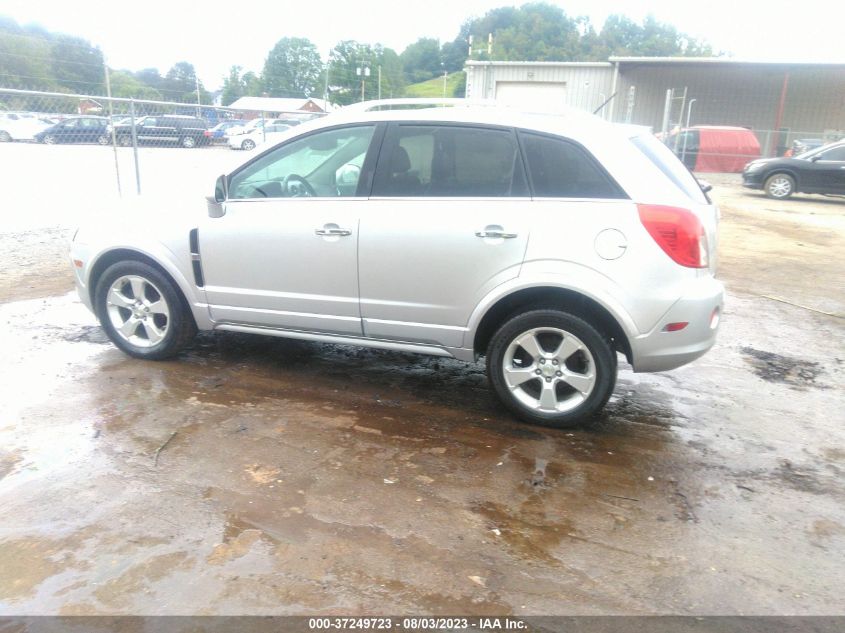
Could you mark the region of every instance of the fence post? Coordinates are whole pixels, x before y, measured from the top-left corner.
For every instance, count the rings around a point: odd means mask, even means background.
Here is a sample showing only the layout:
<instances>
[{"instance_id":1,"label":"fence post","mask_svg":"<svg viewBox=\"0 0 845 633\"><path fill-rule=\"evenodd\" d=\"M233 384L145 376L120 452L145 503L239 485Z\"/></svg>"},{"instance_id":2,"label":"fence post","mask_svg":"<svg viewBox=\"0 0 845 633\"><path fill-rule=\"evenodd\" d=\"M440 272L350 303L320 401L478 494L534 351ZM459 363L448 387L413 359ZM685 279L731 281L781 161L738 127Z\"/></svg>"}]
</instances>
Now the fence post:
<instances>
[{"instance_id":1,"label":"fence post","mask_svg":"<svg viewBox=\"0 0 845 633\"><path fill-rule=\"evenodd\" d=\"M133 149L136 180L137 195L141 195L141 185L138 155L138 151L136 127L136 117L134 99L130 99L130 116L132 117L131 130L131 137Z\"/></svg>"},{"instance_id":2,"label":"fence post","mask_svg":"<svg viewBox=\"0 0 845 633\"><path fill-rule=\"evenodd\" d=\"M115 170L117 186L119 196L122 197L122 193L119 166L116 138L113 105L112 98L108 65L104 60L105 76L105 80L108 100L109 114L109 125L111 129L111 137L113 149L115 166Z\"/></svg>"}]
</instances>

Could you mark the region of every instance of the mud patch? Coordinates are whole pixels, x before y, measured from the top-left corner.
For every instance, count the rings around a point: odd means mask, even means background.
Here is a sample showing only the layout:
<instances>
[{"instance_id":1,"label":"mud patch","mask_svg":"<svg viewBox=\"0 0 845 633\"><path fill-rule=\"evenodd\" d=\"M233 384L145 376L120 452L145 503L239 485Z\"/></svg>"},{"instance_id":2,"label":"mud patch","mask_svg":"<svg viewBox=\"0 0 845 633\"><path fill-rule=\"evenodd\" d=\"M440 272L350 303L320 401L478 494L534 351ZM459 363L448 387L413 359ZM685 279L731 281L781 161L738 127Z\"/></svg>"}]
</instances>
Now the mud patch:
<instances>
[{"instance_id":1,"label":"mud patch","mask_svg":"<svg viewBox=\"0 0 845 633\"><path fill-rule=\"evenodd\" d=\"M0 481L2 479L14 471L16 467L22 460L21 454L0 450Z\"/></svg>"},{"instance_id":2,"label":"mud patch","mask_svg":"<svg viewBox=\"0 0 845 633\"><path fill-rule=\"evenodd\" d=\"M823 371L817 362L811 362L756 349L751 347L742 347L741 351L753 368L756 375L766 381L787 384L794 388L801 389L808 387L821 387L815 383L816 379Z\"/></svg>"},{"instance_id":3,"label":"mud patch","mask_svg":"<svg viewBox=\"0 0 845 633\"><path fill-rule=\"evenodd\" d=\"M104 330L99 326L82 326L73 330L63 333L62 338L67 341L72 342L84 342L98 344L111 344Z\"/></svg>"}]
</instances>

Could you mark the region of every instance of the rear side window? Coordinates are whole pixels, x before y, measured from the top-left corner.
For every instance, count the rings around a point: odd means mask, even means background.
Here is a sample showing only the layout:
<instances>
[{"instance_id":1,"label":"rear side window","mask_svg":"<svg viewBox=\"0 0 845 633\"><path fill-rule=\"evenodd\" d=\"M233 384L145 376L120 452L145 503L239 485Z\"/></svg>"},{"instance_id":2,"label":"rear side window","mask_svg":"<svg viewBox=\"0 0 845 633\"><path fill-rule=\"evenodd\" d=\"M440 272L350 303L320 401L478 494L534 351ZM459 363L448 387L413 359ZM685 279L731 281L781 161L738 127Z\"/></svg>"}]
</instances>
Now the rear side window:
<instances>
[{"instance_id":1,"label":"rear side window","mask_svg":"<svg viewBox=\"0 0 845 633\"><path fill-rule=\"evenodd\" d=\"M632 137L631 142L666 176L683 192L692 200L699 203L709 203L697 181L689 170L672 151L651 134L646 134L641 136Z\"/></svg>"},{"instance_id":2,"label":"rear side window","mask_svg":"<svg viewBox=\"0 0 845 633\"><path fill-rule=\"evenodd\" d=\"M527 189L517 144L513 131L507 130L447 125L399 125L392 129L380 159L372 196L430 197L496 197L527 196Z\"/></svg>"},{"instance_id":3,"label":"rear side window","mask_svg":"<svg viewBox=\"0 0 845 633\"><path fill-rule=\"evenodd\" d=\"M520 139L525 155L527 168L535 197L558 198L592 198L615 199L628 197L589 153L578 145L565 139L520 132Z\"/></svg>"}]
</instances>

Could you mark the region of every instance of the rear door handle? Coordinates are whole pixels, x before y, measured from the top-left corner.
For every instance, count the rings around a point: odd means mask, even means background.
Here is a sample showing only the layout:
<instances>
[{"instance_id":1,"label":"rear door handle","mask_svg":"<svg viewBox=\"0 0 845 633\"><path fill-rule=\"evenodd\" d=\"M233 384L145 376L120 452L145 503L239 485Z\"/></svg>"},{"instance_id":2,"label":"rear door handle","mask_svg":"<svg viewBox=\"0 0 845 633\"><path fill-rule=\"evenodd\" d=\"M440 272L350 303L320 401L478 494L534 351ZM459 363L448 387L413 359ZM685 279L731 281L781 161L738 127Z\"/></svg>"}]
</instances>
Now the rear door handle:
<instances>
[{"instance_id":1,"label":"rear door handle","mask_svg":"<svg viewBox=\"0 0 845 633\"><path fill-rule=\"evenodd\" d=\"M352 234L352 231L350 230L337 227L326 227L315 230L315 234L319 236L348 236Z\"/></svg>"},{"instance_id":2,"label":"rear door handle","mask_svg":"<svg viewBox=\"0 0 845 633\"><path fill-rule=\"evenodd\" d=\"M518 233L510 233L506 232L502 229L493 229L488 227L484 230L475 232L475 236L482 238L491 238L512 239L518 237Z\"/></svg>"}]
</instances>

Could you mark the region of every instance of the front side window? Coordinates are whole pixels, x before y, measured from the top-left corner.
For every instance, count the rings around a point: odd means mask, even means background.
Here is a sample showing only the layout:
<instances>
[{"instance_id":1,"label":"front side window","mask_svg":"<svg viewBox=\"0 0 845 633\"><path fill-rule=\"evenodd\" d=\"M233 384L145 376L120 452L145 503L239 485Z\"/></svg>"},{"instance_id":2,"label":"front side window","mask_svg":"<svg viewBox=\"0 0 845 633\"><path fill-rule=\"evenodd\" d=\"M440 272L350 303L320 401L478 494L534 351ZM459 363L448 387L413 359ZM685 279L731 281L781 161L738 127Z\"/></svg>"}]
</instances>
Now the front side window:
<instances>
[{"instance_id":1,"label":"front side window","mask_svg":"<svg viewBox=\"0 0 845 633\"><path fill-rule=\"evenodd\" d=\"M373 196L432 197L503 197L528 195L516 138L510 130L467 127L452 125L400 125L393 129L380 158Z\"/></svg>"},{"instance_id":2,"label":"front side window","mask_svg":"<svg viewBox=\"0 0 845 633\"><path fill-rule=\"evenodd\" d=\"M364 160L375 130L374 125L366 125L332 129L314 133L285 144L262 156L232 176L229 182L229 199L240 199L318 196L324 197L355 196Z\"/></svg>"},{"instance_id":3,"label":"front side window","mask_svg":"<svg viewBox=\"0 0 845 633\"><path fill-rule=\"evenodd\" d=\"M819 154L819 160L826 161L845 161L845 146L840 146L825 151Z\"/></svg>"},{"instance_id":4,"label":"front side window","mask_svg":"<svg viewBox=\"0 0 845 633\"><path fill-rule=\"evenodd\" d=\"M520 132L520 138L524 149L527 166L535 197L558 198L624 198L625 196L589 153L578 145L565 139Z\"/></svg>"}]
</instances>

